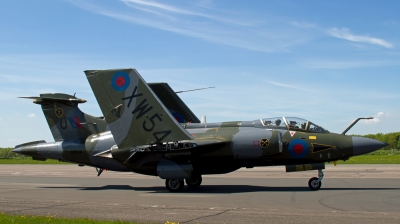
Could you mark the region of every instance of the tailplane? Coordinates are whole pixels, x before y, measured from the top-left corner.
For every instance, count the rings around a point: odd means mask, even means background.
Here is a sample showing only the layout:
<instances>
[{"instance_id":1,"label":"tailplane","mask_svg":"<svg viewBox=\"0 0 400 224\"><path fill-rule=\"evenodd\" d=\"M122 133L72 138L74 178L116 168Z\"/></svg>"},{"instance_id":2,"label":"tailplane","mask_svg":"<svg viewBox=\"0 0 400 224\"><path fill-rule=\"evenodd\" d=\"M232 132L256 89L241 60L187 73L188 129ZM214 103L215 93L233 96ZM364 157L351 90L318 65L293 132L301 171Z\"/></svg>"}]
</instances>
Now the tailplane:
<instances>
[{"instance_id":1,"label":"tailplane","mask_svg":"<svg viewBox=\"0 0 400 224\"><path fill-rule=\"evenodd\" d=\"M46 93L41 95L38 97L18 97L20 98L33 99L34 104L40 104L50 129L55 141L59 141L80 139L84 139L93 134L104 132L107 128L107 124L103 117L96 117L83 113L78 107L78 103L85 103L86 100L77 98L74 96L62 93Z\"/></svg>"}]
</instances>

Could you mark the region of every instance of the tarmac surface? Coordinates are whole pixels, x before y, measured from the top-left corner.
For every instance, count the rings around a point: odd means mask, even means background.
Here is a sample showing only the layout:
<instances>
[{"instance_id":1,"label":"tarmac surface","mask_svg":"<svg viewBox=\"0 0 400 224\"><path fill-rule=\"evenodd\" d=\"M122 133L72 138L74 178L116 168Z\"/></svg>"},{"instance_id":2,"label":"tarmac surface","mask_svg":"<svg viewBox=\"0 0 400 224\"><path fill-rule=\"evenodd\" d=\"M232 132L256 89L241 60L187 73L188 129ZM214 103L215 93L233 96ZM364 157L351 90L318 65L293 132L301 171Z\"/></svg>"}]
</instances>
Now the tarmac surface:
<instances>
[{"instance_id":1,"label":"tarmac surface","mask_svg":"<svg viewBox=\"0 0 400 224\"><path fill-rule=\"evenodd\" d=\"M400 165L327 165L321 189L317 191L310 191L307 184L310 177L317 176L317 171L285 173L284 167L271 167L248 169L242 169L232 173L223 175L203 175L203 183L197 190L189 190L186 186L183 192L171 193L166 190L164 180L157 177L152 177L130 173L120 173L108 171L97 177L94 168L80 167L73 165L0 165L0 211L10 214L55 215L61 217L85 217L99 219L138 221L157 223L172 221L183 223L379 223L400 223Z\"/></svg>"}]
</instances>

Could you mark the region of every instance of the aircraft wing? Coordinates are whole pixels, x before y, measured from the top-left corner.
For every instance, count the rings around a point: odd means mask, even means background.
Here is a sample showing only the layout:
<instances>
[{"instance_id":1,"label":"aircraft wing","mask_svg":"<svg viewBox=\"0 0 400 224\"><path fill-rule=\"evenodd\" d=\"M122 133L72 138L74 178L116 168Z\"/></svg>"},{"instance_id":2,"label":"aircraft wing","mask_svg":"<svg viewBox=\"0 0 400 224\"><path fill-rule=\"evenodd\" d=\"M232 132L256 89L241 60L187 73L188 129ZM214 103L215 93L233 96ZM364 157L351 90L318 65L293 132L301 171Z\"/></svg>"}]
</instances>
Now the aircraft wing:
<instances>
[{"instance_id":1,"label":"aircraft wing","mask_svg":"<svg viewBox=\"0 0 400 224\"><path fill-rule=\"evenodd\" d=\"M192 139L192 137L174 118L135 69L116 69L114 70L87 70L85 73L104 116L119 148L131 148L136 146L154 144L160 144L164 142L173 142Z\"/></svg>"},{"instance_id":2,"label":"aircraft wing","mask_svg":"<svg viewBox=\"0 0 400 224\"><path fill-rule=\"evenodd\" d=\"M164 106L168 108L168 109L174 117L175 119L179 121L179 123L200 123L200 121L184 102L182 100L177 94L169 85L168 83L148 83L148 84L152 90L157 96L160 99Z\"/></svg>"}]
</instances>

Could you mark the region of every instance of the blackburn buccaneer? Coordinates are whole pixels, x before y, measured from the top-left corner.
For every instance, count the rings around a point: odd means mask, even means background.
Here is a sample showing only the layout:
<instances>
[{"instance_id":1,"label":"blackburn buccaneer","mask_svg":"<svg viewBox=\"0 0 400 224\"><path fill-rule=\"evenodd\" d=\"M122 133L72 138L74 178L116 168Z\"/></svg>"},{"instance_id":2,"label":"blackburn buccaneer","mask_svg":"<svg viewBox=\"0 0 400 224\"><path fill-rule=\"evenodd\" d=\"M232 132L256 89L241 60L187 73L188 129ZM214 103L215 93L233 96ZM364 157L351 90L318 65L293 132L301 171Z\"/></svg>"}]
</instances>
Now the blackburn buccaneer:
<instances>
[{"instance_id":1,"label":"blackburn buccaneer","mask_svg":"<svg viewBox=\"0 0 400 224\"><path fill-rule=\"evenodd\" d=\"M308 183L310 189L317 190L321 187L325 162L334 162L374 151L387 145L379 141L362 137L344 135L359 119L354 122L341 134L333 133L310 121L295 117L285 117L265 118L249 121L236 121L212 123L202 123L166 83L147 84L135 69L118 69L114 70L92 70L84 71L104 116L95 118L80 111L77 105L86 101L67 94L42 94L38 97L28 97L41 106L54 138L55 142L36 141L16 146L13 151L39 160L52 159L96 167L98 177L103 170L124 171L156 176L165 179L166 188L173 193L183 190L185 182L188 187L193 188L200 186L203 175L228 173L243 167L249 168L261 166L286 166L286 172L318 170L318 177L312 177Z\"/></svg>"}]
</instances>

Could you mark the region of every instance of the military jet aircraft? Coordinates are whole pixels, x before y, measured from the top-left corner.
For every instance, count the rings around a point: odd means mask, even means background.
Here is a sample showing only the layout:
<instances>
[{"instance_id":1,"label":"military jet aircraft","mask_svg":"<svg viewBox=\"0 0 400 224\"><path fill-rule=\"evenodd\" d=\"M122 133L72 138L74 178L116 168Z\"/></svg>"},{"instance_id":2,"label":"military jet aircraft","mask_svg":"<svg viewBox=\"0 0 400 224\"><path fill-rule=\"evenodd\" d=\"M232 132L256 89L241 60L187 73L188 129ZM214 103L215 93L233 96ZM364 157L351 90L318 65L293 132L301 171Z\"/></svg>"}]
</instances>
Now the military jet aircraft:
<instances>
[{"instance_id":1,"label":"military jet aircraft","mask_svg":"<svg viewBox=\"0 0 400 224\"><path fill-rule=\"evenodd\" d=\"M308 120L294 117L286 117L266 118L249 121L238 121L211 123L201 123L166 83L147 84L135 69L116 69L114 70L90 70L84 71L105 118L91 116L80 111L77 105L86 101L67 94L43 94L39 97L26 97L41 105L55 140L52 144L41 141L31 142L16 146L13 151L41 160L54 159L95 167L99 176L103 170L124 171L156 176L165 179L166 188L172 192L182 191L185 181L188 187L193 188L199 187L202 182L202 175L228 173L243 167L271 166L284 165L287 172L313 170L318 170L318 177L311 178L308 183L311 190L320 189L324 175L325 162L334 162L377 150L387 145L379 141L362 137L344 135L360 118L355 121L341 134L332 133Z\"/></svg>"}]
</instances>

